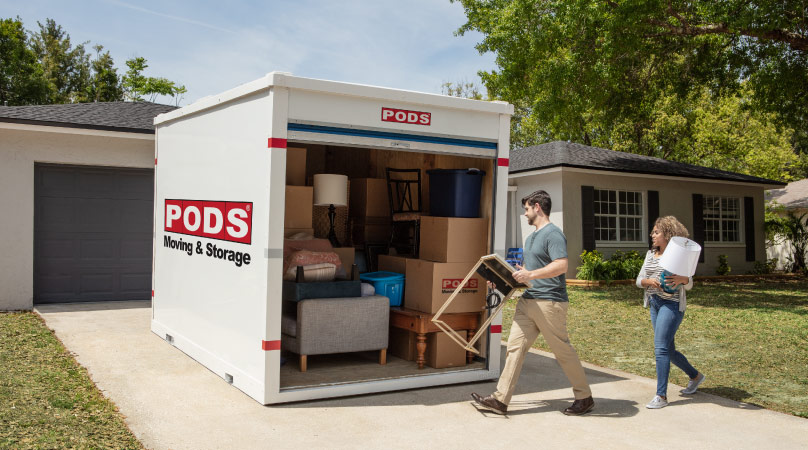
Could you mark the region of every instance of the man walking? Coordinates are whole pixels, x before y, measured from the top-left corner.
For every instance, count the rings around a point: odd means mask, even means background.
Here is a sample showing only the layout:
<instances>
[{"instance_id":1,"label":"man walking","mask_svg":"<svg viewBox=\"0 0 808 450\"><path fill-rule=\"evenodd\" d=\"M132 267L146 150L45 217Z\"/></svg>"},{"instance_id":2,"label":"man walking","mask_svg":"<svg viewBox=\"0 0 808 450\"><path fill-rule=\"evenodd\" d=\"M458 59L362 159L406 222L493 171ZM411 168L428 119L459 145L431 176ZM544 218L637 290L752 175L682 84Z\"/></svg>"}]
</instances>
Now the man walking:
<instances>
[{"instance_id":1,"label":"man walking","mask_svg":"<svg viewBox=\"0 0 808 450\"><path fill-rule=\"evenodd\" d=\"M507 347L507 358L495 392L491 396L484 397L476 393L471 394L475 402L485 408L499 414L506 414L525 358L534 341L541 332L573 388L575 402L563 411L566 415L581 415L593 410L594 402L580 360L568 337L566 321L569 302L567 296L565 275L568 265L566 239L562 231L549 221L551 198L545 191L539 190L522 199L527 223L537 228L526 240L524 248L524 268L518 265L513 275L516 280L531 285L517 303Z\"/></svg>"}]
</instances>

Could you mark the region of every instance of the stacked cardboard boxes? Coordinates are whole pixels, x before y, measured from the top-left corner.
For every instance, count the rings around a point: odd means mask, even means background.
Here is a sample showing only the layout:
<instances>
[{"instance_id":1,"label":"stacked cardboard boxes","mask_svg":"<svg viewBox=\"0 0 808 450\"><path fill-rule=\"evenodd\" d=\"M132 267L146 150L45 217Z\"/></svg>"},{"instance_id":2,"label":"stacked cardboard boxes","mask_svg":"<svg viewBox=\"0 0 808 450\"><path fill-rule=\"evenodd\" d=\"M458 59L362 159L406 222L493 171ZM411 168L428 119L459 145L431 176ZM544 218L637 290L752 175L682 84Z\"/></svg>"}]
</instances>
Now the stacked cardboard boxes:
<instances>
[{"instance_id":1,"label":"stacked cardboard boxes","mask_svg":"<svg viewBox=\"0 0 808 450\"><path fill-rule=\"evenodd\" d=\"M363 245L367 243L385 243L389 241L391 223L387 184L385 179L371 178L356 178L350 180L349 216L351 239L354 245Z\"/></svg>"},{"instance_id":2,"label":"stacked cardboard boxes","mask_svg":"<svg viewBox=\"0 0 808 450\"><path fill-rule=\"evenodd\" d=\"M488 219L421 216L419 259L380 257L380 265L384 262L387 267L404 264L405 276L404 307L432 314L437 313L481 257L488 254ZM428 335L427 348L427 364L433 367L449 367L465 364L465 350L451 340L445 333L439 332ZM484 306L486 292L485 279L474 274L468 281L447 309L445 313L472 312L481 312ZM411 341L415 336L391 334L391 348L405 348L401 340Z\"/></svg>"},{"instance_id":3,"label":"stacked cardboard boxes","mask_svg":"<svg viewBox=\"0 0 808 450\"><path fill-rule=\"evenodd\" d=\"M306 148L287 147L286 181L286 191L284 225L284 237L290 237L300 233L313 234L312 220L313 202L313 187L305 186L306 176Z\"/></svg>"}]
</instances>

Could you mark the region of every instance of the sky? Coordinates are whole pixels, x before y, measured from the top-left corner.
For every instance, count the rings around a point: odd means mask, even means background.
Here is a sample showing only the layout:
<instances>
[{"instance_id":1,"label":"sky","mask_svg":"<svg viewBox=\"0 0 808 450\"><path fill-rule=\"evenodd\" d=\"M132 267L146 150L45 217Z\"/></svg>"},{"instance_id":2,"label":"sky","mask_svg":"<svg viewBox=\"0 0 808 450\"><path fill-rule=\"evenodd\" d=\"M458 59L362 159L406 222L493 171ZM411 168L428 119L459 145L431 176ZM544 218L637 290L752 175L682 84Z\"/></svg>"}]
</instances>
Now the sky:
<instances>
[{"instance_id":1,"label":"sky","mask_svg":"<svg viewBox=\"0 0 808 450\"><path fill-rule=\"evenodd\" d=\"M495 57L490 52L481 56L474 46L482 39L478 32L455 37L454 32L466 22L462 5L445 0L341 0L337 1L291 0L151 1L88 0L84 1L0 0L0 18L21 18L26 30L38 31L38 23L50 17L69 34L74 45L88 40L87 50L93 53L92 46L100 43L113 56L119 75L124 73L126 59L143 56L149 64L143 75L166 78L184 85L188 91L179 105L186 105L205 96L217 94L275 71L289 72L298 76L373 85L440 94L444 82L473 82L481 87L477 72L495 70ZM157 102L173 104L173 99L164 96Z\"/></svg>"}]
</instances>

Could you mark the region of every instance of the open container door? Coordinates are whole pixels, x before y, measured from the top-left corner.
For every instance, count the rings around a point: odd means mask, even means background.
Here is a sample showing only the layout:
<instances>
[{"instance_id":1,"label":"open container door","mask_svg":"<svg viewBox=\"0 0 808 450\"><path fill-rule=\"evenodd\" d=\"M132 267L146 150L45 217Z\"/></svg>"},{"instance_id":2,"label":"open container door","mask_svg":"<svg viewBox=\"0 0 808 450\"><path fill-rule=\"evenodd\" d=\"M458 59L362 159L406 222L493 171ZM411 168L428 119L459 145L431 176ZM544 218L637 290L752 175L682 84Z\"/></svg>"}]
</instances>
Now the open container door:
<instances>
[{"instance_id":1,"label":"open container door","mask_svg":"<svg viewBox=\"0 0 808 450\"><path fill-rule=\"evenodd\" d=\"M309 165L309 176L324 172L383 179L385 167L421 168L425 177L427 168L480 168L488 174L482 191L481 215L489 219L488 253L496 252L504 256L506 197L510 105L484 102L388 89L290 77L285 77L282 83L289 88L286 138L289 146L308 148L308 157L324 159L325 163L316 161ZM268 373L270 387L278 386L277 395L269 395L269 403L294 401L423 387L493 379L500 375L500 356L501 314L494 318L482 345L484 358L464 367L436 370L401 369L393 367L388 352L388 368L376 370L386 374L362 379L354 370L354 378L320 376L311 370L301 376L293 364L286 364L278 374ZM275 274L279 284L281 274ZM270 273L269 284L274 283Z\"/></svg>"}]
</instances>

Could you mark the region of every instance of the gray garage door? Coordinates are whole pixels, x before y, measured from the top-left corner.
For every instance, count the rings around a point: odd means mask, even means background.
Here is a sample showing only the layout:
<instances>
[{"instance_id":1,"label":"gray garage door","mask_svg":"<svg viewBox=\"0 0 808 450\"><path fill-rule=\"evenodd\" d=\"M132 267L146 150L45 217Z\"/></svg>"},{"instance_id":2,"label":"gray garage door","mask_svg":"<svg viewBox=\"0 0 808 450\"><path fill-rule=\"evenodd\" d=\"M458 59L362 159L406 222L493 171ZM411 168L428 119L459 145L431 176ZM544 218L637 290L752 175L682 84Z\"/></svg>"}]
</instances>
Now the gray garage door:
<instances>
[{"instance_id":1,"label":"gray garage door","mask_svg":"<svg viewBox=\"0 0 808 450\"><path fill-rule=\"evenodd\" d=\"M149 299L151 290L153 191L153 170L86 167L47 165L35 165L34 303L43 303Z\"/></svg>"}]
</instances>

